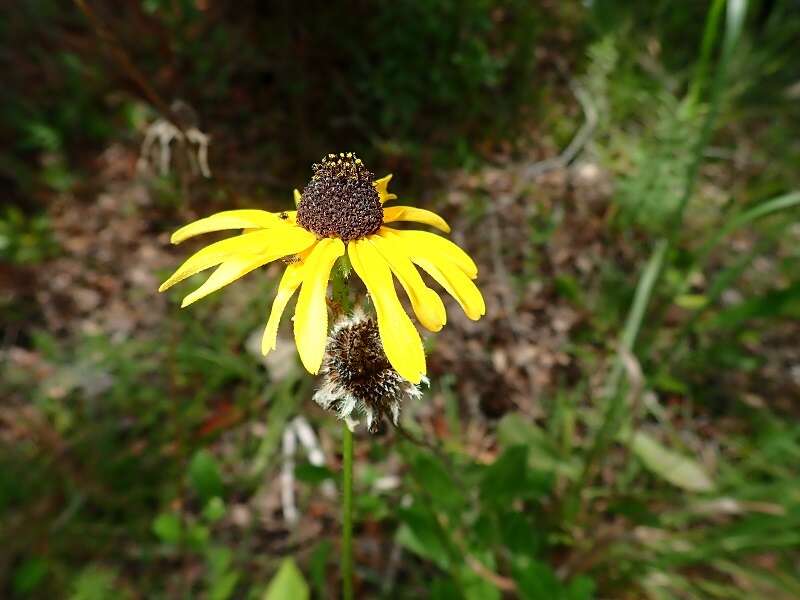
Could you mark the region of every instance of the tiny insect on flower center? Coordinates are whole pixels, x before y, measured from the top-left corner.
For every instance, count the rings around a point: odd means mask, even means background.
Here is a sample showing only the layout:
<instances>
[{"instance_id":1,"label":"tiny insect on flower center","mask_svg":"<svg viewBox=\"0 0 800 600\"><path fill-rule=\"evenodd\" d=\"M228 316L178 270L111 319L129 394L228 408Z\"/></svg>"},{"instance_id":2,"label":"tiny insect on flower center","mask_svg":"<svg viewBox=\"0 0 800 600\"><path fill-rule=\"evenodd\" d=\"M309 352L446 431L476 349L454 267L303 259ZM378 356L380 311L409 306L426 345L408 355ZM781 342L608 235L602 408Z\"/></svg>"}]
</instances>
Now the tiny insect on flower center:
<instances>
[{"instance_id":1,"label":"tiny insect on flower center","mask_svg":"<svg viewBox=\"0 0 800 600\"><path fill-rule=\"evenodd\" d=\"M303 191L297 212L297 224L321 237L336 237L346 241L358 239L377 232L383 222L383 211L378 193L373 184L374 176L352 152L327 155L320 163L313 165L313 176Z\"/></svg>"}]
</instances>

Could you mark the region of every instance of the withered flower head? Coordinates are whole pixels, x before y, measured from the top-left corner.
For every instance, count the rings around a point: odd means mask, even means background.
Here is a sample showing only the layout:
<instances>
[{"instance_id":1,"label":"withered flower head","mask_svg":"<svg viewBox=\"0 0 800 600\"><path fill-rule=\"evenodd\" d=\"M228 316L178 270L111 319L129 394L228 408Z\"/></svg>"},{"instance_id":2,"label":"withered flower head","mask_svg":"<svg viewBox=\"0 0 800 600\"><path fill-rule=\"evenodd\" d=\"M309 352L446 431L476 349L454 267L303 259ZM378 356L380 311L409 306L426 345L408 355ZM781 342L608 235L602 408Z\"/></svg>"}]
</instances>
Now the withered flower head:
<instances>
[{"instance_id":1,"label":"withered flower head","mask_svg":"<svg viewBox=\"0 0 800 600\"><path fill-rule=\"evenodd\" d=\"M322 408L335 410L352 430L359 421L358 417L365 416L368 430L374 434L384 416L389 417L394 424L398 424L401 403L406 398L421 398L421 392L418 386L400 376L392 367L384 352L377 324L358 307L351 316L340 319L331 330L326 347L321 372L323 379L322 385L313 397Z\"/></svg>"}]
</instances>

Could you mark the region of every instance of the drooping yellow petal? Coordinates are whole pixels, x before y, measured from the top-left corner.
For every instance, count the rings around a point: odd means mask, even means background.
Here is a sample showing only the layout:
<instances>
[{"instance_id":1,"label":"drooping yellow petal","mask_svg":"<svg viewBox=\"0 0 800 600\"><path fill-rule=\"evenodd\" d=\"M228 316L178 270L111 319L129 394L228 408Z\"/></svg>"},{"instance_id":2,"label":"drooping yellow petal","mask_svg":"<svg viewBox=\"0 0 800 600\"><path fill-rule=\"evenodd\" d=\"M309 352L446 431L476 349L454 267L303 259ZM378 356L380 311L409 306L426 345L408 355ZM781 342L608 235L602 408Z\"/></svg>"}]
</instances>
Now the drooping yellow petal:
<instances>
[{"instance_id":1,"label":"drooping yellow petal","mask_svg":"<svg viewBox=\"0 0 800 600\"><path fill-rule=\"evenodd\" d=\"M199 288L185 297L180 308L184 308L227 285L232 282L242 277L251 271L265 264L274 258L267 254L262 254L255 256L235 256L230 258L223 262Z\"/></svg>"},{"instance_id":2,"label":"drooping yellow petal","mask_svg":"<svg viewBox=\"0 0 800 600\"><path fill-rule=\"evenodd\" d=\"M409 221L422 223L430 225L446 233L450 233L450 228L446 221L434 212L410 206L395 206L383 209L383 219L384 223L399 221Z\"/></svg>"},{"instance_id":3,"label":"drooping yellow petal","mask_svg":"<svg viewBox=\"0 0 800 600\"><path fill-rule=\"evenodd\" d=\"M418 256L412 256L411 260L424 270L452 296L456 299L470 320L477 320L486 313L484 300L480 291L471 279L457 266L446 259L432 260Z\"/></svg>"},{"instance_id":4,"label":"drooping yellow petal","mask_svg":"<svg viewBox=\"0 0 800 600\"><path fill-rule=\"evenodd\" d=\"M161 293L173 285L197 273L221 263L230 257L243 254L253 254L264 250L269 246L270 232L263 230L259 230L243 234L211 244L195 253L180 266L158 289Z\"/></svg>"},{"instance_id":5,"label":"drooping yellow petal","mask_svg":"<svg viewBox=\"0 0 800 600\"><path fill-rule=\"evenodd\" d=\"M294 331L297 348L305 368L312 374L316 374L320 368L326 343L328 318L326 303L326 294L330 272L335 261L344 254L344 243L338 238L325 238L314 247L305 262L302 285L295 310Z\"/></svg>"},{"instance_id":6,"label":"drooping yellow petal","mask_svg":"<svg viewBox=\"0 0 800 600\"><path fill-rule=\"evenodd\" d=\"M302 282L303 276L304 262L298 262L288 265L279 283L278 288L263 335L261 347L262 354L266 355L276 347L277 332L281 317L291 297Z\"/></svg>"},{"instance_id":7,"label":"drooping yellow petal","mask_svg":"<svg viewBox=\"0 0 800 600\"><path fill-rule=\"evenodd\" d=\"M446 322L446 313L444 305L439 295L425 284L414 265L404 251L402 244L395 239L378 235L373 235L366 238L375 245L401 284L409 298L416 316L422 325L431 331L435 332L440 330Z\"/></svg>"},{"instance_id":8,"label":"drooping yellow petal","mask_svg":"<svg viewBox=\"0 0 800 600\"><path fill-rule=\"evenodd\" d=\"M382 226L380 233L386 232L398 236L404 243L408 254L412 257L417 256L435 261L439 259L444 258L460 268L468 276L472 279L477 277L477 267L472 259L459 247L447 239L435 234L423 231L411 230L397 230Z\"/></svg>"},{"instance_id":9,"label":"drooping yellow petal","mask_svg":"<svg viewBox=\"0 0 800 600\"><path fill-rule=\"evenodd\" d=\"M296 208L297 207L302 199L302 196L299 190L295 188L293 191L293 197Z\"/></svg>"},{"instance_id":10,"label":"drooping yellow petal","mask_svg":"<svg viewBox=\"0 0 800 600\"><path fill-rule=\"evenodd\" d=\"M313 234L297 226L267 229L261 229L216 242L198 251L182 264L169 279L160 286L159 291L163 291L188 277L233 258L251 259L264 258L263 264L280 257L301 252L313 244L316 238Z\"/></svg>"},{"instance_id":11,"label":"drooping yellow petal","mask_svg":"<svg viewBox=\"0 0 800 600\"><path fill-rule=\"evenodd\" d=\"M382 204L389 200L396 199L397 197L396 195L388 192L388 185L392 177L392 174L388 174L388 175L373 182L374 186L378 192L381 204Z\"/></svg>"},{"instance_id":12,"label":"drooping yellow petal","mask_svg":"<svg viewBox=\"0 0 800 600\"><path fill-rule=\"evenodd\" d=\"M178 244L187 239L203 233L233 229L261 229L278 227L287 223L279 217L279 213L271 213L266 211L253 209L223 211L189 224L175 231L170 239L173 244Z\"/></svg>"},{"instance_id":13,"label":"drooping yellow petal","mask_svg":"<svg viewBox=\"0 0 800 600\"><path fill-rule=\"evenodd\" d=\"M348 242L348 255L355 271L364 282L371 297L377 313L379 333L387 358L394 369L403 377L415 384L420 382L426 371L424 350L419 334L397 298L390 268L375 246L367 238Z\"/></svg>"}]
</instances>

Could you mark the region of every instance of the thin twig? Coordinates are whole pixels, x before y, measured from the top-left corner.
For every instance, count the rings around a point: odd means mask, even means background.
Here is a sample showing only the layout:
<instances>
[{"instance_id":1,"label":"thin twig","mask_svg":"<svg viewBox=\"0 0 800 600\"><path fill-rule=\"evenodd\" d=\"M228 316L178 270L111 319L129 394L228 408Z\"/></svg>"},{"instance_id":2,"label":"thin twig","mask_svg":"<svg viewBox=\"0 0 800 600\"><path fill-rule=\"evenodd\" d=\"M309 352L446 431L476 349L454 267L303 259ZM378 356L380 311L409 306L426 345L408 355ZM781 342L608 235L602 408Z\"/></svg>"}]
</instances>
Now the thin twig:
<instances>
[{"instance_id":1,"label":"thin twig","mask_svg":"<svg viewBox=\"0 0 800 600\"><path fill-rule=\"evenodd\" d=\"M532 180L547 172L568 167L577 157L591 138L598 123L598 110L586 91L574 80L567 77L569 87L584 112L584 121L570 142L561 153L554 157L530 164L524 165L520 168L516 178L517 183L512 190L512 197L520 196L525 186Z\"/></svg>"},{"instance_id":2,"label":"thin twig","mask_svg":"<svg viewBox=\"0 0 800 600\"><path fill-rule=\"evenodd\" d=\"M492 584L503 592L513 593L517 592L517 586L514 580L499 574L491 570L472 555L466 555L465 560L468 566L479 576Z\"/></svg>"}]
</instances>

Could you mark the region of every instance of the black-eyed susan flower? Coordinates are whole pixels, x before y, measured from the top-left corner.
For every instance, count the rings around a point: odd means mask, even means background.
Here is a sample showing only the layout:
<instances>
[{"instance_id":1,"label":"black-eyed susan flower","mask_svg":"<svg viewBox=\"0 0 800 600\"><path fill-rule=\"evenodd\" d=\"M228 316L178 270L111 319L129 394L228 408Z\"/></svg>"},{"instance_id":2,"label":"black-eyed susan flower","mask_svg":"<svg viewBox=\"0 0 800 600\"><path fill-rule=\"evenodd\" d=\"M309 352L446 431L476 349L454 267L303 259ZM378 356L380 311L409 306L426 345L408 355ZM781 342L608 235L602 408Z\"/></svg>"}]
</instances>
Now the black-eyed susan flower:
<instances>
[{"instance_id":1,"label":"black-eyed susan flower","mask_svg":"<svg viewBox=\"0 0 800 600\"><path fill-rule=\"evenodd\" d=\"M322 377L321 384L313 398L322 408L335 410L340 418L346 421L352 431L361 416L365 417L367 429L372 432L376 431L382 419L387 416L397 426L402 402L407 399L419 399L422 394L418 386L399 375L389 362L383 350L378 325L358 306L351 315L341 318L333 327L329 335L320 373ZM422 379L427 384L427 377Z\"/></svg>"},{"instance_id":2,"label":"black-eyed susan flower","mask_svg":"<svg viewBox=\"0 0 800 600\"><path fill-rule=\"evenodd\" d=\"M271 261L288 258L263 335L262 350L264 354L275 348L278 325L289 299L300 289L294 315L294 334L301 361L312 375L320 370L326 345L328 322L326 295L330 275L336 261L347 252L351 265L366 287L376 311L379 335L389 363L400 376L417 385L426 373L424 350L418 332L397 297L393 276L399 281L420 324L430 331L440 331L447 319L441 297L425 283L416 267L420 268L454 297L469 318L477 321L486 312L483 297L473 281L477 276L477 266L463 250L442 236L424 231L394 229L386 224L402 221L418 222L448 233L449 225L434 212L410 206L383 207L384 203L397 197L387 191L391 175L378 180L353 153L330 154L313 167L313 176L301 194L295 189L296 210L276 213L252 209L224 211L192 223L176 231L170 240L176 244L202 233L241 228L242 234L209 245L191 256L158 290L163 290L210 267L217 267L204 284L183 299L183 308Z\"/></svg>"}]
</instances>

